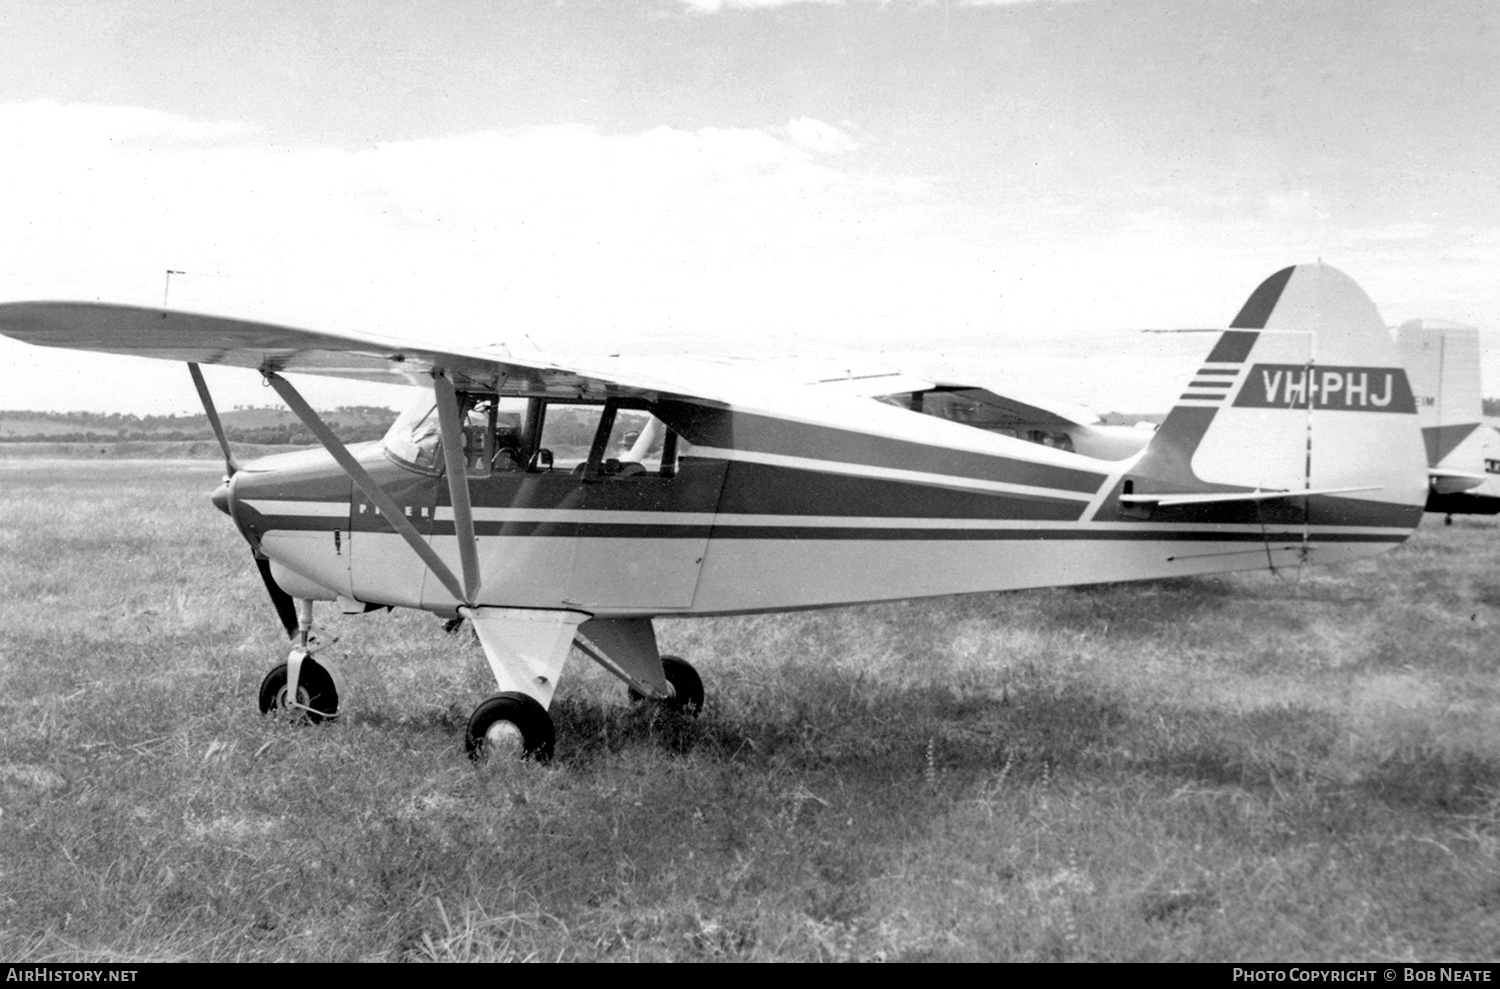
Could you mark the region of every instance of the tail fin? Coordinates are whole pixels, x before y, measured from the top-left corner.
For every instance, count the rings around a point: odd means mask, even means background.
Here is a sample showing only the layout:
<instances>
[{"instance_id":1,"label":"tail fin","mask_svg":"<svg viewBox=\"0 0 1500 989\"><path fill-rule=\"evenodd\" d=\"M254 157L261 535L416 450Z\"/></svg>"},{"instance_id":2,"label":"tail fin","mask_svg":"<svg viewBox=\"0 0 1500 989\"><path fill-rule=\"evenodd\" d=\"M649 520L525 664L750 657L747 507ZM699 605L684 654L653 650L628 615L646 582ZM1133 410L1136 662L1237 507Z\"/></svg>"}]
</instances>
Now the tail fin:
<instances>
[{"instance_id":1,"label":"tail fin","mask_svg":"<svg viewBox=\"0 0 1500 989\"><path fill-rule=\"evenodd\" d=\"M1397 341L1413 387L1426 452L1430 485L1426 510L1435 512L1492 514L1500 510L1500 436L1483 424L1478 329L1440 320L1411 320L1397 328Z\"/></svg>"},{"instance_id":2,"label":"tail fin","mask_svg":"<svg viewBox=\"0 0 1500 989\"><path fill-rule=\"evenodd\" d=\"M1301 557L1318 561L1377 552L1405 538L1418 525L1425 500L1425 460L1412 392L1398 352L1372 302L1348 276L1319 264L1288 267L1264 280L1221 336L1140 458L1122 480L1115 510L1123 517L1163 521L1276 526L1283 537L1293 525L1301 531ZM1099 517L1109 518L1107 502Z\"/></svg>"}]
</instances>

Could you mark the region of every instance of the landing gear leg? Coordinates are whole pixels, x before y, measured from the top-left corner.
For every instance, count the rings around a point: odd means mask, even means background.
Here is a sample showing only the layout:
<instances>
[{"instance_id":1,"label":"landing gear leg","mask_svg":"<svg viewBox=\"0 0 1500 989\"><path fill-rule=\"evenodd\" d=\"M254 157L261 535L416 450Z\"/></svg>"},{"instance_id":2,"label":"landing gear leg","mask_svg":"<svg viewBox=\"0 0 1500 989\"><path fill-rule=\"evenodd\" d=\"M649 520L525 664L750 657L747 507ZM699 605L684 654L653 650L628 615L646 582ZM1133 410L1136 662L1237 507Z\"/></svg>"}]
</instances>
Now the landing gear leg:
<instances>
[{"instance_id":1,"label":"landing gear leg","mask_svg":"<svg viewBox=\"0 0 1500 989\"><path fill-rule=\"evenodd\" d=\"M338 695L336 685L330 672L314 660L310 652L312 621L312 600L298 599L296 603L298 626L293 647L286 662L274 667L263 680L259 692L259 708L264 715L278 710L314 725L335 717L338 712Z\"/></svg>"},{"instance_id":2,"label":"landing gear leg","mask_svg":"<svg viewBox=\"0 0 1500 989\"><path fill-rule=\"evenodd\" d=\"M705 690L700 676L692 665L680 657L663 654L661 661L663 672L672 692L672 697L660 701L664 706L694 716L701 712L705 697ZM633 703L645 700L645 696L631 688L628 695Z\"/></svg>"},{"instance_id":3,"label":"landing gear leg","mask_svg":"<svg viewBox=\"0 0 1500 989\"><path fill-rule=\"evenodd\" d=\"M576 612L480 607L464 607L459 614L472 622L500 691L476 706L465 734L465 751L476 761L484 761L506 752L545 763L553 754L555 733L548 709L577 628L589 616Z\"/></svg>"}]
</instances>

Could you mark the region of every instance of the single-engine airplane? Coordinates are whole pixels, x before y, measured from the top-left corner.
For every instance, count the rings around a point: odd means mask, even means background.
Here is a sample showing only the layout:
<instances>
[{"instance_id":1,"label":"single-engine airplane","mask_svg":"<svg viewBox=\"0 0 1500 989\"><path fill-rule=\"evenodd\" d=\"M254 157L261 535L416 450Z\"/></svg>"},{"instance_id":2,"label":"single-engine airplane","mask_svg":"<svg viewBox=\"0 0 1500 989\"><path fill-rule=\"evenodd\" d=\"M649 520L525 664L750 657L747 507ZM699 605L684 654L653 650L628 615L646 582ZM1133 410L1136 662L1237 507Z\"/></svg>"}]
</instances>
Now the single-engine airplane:
<instances>
[{"instance_id":1,"label":"single-engine airplane","mask_svg":"<svg viewBox=\"0 0 1500 989\"><path fill-rule=\"evenodd\" d=\"M1410 320L1397 327L1397 340L1413 389L1428 460L1429 489L1426 511L1447 515L1449 523L1453 514L1495 514L1500 511L1500 433L1483 422L1479 333L1476 328L1447 320Z\"/></svg>"},{"instance_id":2,"label":"single-engine airplane","mask_svg":"<svg viewBox=\"0 0 1500 989\"><path fill-rule=\"evenodd\" d=\"M1321 264L1289 267L1264 280L1215 342L1159 430L1122 447L1058 436L1043 423L1025 437L985 427L986 393L905 375L843 382L788 380L733 362L652 359L556 362L422 342L317 332L177 311L69 301L0 304L0 332L32 344L185 361L225 452L228 476L212 498L247 538L294 648L264 679L259 703L319 720L337 713L340 687L311 651L313 601L335 602L347 614L398 605L471 620L499 688L472 712L464 744L476 759L508 743L545 760L555 744L548 708L573 645L643 696L695 711L704 701L703 683L688 662L659 654L653 618L789 610L939 595L1266 569L1371 556L1403 542L1418 524L1427 498L1426 459L1408 377L1373 303L1348 276ZM323 447L239 464L231 454L198 365L238 365L261 373ZM380 442L344 446L283 375L292 372L421 385L422 393Z\"/></svg>"}]
</instances>

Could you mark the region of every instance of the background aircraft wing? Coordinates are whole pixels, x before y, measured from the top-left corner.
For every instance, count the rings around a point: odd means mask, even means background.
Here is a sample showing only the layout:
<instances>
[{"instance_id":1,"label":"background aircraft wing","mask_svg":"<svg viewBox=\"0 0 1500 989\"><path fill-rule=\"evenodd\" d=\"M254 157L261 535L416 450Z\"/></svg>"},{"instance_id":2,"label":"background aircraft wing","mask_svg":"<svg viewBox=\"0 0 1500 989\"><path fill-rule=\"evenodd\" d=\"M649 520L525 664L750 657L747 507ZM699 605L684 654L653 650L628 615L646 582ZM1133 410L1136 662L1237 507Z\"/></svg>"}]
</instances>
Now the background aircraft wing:
<instances>
[{"instance_id":1,"label":"background aircraft wing","mask_svg":"<svg viewBox=\"0 0 1500 989\"><path fill-rule=\"evenodd\" d=\"M1085 409L1032 395L1022 395L1014 386L1004 385L1004 393L947 382L940 382L939 387L970 392L989 406L1001 410L1014 421L1033 427L1060 428L1097 423L1100 419L1097 415Z\"/></svg>"},{"instance_id":2,"label":"background aircraft wing","mask_svg":"<svg viewBox=\"0 0 1500 989\"><path fill-rule=\"evenodd\" d=\"M78 302L18 302L0 304L0 334L35 345L202 364L235 366L266 372L306 373L392 384L430 384L429 373L438 367L450 373L459 387L505 388L507 392L595 398L629 395L649 395L680 390L631 370L622 375L614 369L587 370L570 361L567 365L537 357L516 358L495 349L435 346L431 343L369 335L322 332L226 317L144 307Z\"/></svg>"}]
</instances>

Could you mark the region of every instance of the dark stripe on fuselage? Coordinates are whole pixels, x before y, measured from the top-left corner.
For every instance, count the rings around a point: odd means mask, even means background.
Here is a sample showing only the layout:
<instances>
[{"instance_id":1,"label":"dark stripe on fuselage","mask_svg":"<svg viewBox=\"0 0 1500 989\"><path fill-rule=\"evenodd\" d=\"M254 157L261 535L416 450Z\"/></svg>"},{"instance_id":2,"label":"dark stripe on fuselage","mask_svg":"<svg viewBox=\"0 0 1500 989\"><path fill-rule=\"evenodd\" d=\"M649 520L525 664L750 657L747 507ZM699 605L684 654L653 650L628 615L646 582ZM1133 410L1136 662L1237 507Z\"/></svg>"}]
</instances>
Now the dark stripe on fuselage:
<instances>
[{"instance_id":1,"label":"dark stripe on fuselage","mask_svg":"<svg viewBox=\"0 0 1500 989\"><path fill-rule=\"evenodd\" d=\"M1040 463L993 454L979 453L839 428L796 422L756 413L713 408L682 402L663 402L656 414L695 445L853 465L903 470L1093 494L1107 477L1099 472Z\"/></svg>"},{"instance_id":2,"label":"dark stripe on fuselage","mask_svg":"<svg viewBox=\"0 0 1500 989\"><path fill-rule=\"evenodd\" d=\"M609 538L614 539L703 539L711 536L714 541L745 540L954 542L959 541L1101 541L1114 542L1221 543L1303 542L1303 530L1273 531L1186 531L1148 525L1134 530L1104 529L1087 526L1067 529L1001 528L994 529L849 526L809 526L792 523L745 526L733 525L702 526L691 525L591 522L573 523L475 522L476 534L481 536ZM1312 532L1309 543L1359 543L1388 544L1401 542L1410 534L1404 530L1397 532L1364 533ZM434 528L435 536L454 536L452 522L438 522Z\"/></svg>"},{"instance_id":3,"label":"dark stripe on fuselage","mask_svg":"<svg viewBox=\"0 0 1500 989\"><path fill-rule=\"evenodd\" d=\"M251 526L260 535L270 531L350 531L348 513L334 517L323 517L293 514L281 514L263 511L259 508L251 509L242 506L240 518L242 522ZM381 528L386 532L394 531L382 522Z\"/></svg>"},{"instance_id":4,"label":"dark stripe on fuselage","mask_svg":"<svg viewBox=\"0 0 1500 989\"><path fill-rule=\"evenodd\" d=\"M663 477L656 473L601 476L588 479L566 470L498 473L482 478L472 478L469 487L473 508L582 508L637 511L714 512L717 508L726 465L722 460L694 457L681 458L674 476ZM438 505L451 506L446 481L438 482Z\"/></svg>"},{"instance_id":5,"label":"dark stripe on fuselage","mask_svg":"<svg viewBox=\"0 0 1500 989\"><path fill-rule=\"evenodd\" d=\"M718 511L722 514L760 514L897 518L966 519L1032 521L1073 521L1079 519L1087 502L1020 494L952 489L934 485L845 475L739 461L730 462Z\"/></svg>"},{"instance_id":6,"label":"dark stripe on fuselage","mask_svg":"<svg viewBox=\"0 0 1500 989\"><path fill-rule=\"evenodd\" d=\"M544 521L475 521L477 535L565 537L610 534L664 538L877 538L882 539L1127 538L1116 533L1076 530L994 529L862 526L852 520L860 518L1014 522L1078 520L1083 503L930 489L920 486L816 474L751 464L734 464L735 469L754 473L733 498L727 494L717 525L673 521L685 509L660 508L661 522L586 521L581 503L511 506L580 512L576 516ZM1177 534L1160 532L1160 527L1175 524L1358 526L1413 529L1421 517L1422 507L1317 494L1309 498L1171 506L1149 506L1148 517L1137 519L1142 530L1128 538L1183 538ZM347 515L315 516L276 512L265 502L252 513L257 530L330 531L349 529ZM589 487L593 498L586 512L652 511L641 504L607 504L610 495L627 495L630 485ZM412 519L425 534L453 535L452 520ZM733 524L736 515L784 516L785 522L747 527ZM848 526L803 526L794 521L799 516L850 518ZM387 533L392 529L373 514L354 530ZM1239 538L1232 534L1192 534L1191 538Z\"/></svg>"}]
</instances>

